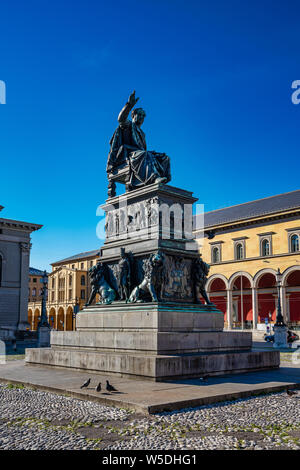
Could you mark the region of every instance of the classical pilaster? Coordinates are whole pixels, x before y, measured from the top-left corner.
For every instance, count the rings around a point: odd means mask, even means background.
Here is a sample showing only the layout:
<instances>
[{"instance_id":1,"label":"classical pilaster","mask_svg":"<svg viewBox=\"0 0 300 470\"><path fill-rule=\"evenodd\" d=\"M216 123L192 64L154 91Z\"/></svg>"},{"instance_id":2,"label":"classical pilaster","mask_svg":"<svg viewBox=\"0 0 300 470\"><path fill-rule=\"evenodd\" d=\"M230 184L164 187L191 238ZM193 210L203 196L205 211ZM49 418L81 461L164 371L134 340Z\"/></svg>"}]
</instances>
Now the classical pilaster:
<instances>
[{"instance_id":1,"label":"classical pilaster","mask_svg":"<svg viewBox=\"0 0 300 470\"><path fill-rule=\"evenodd\" d=\"M29 259L31 246L31 242L20 242L20 286L19 309L19 313L17 329L23 331L30 327L28 320L28 290L29 268Z\"/></svg>"},{"instance_id":2,"label":"classical pilaster","mask_svg":"<svg viewBox=\"0 0 300 470\"><path fill-rule=\"evenodd\" d=\"M227 290L227 319L228 329L231 329L232 327L232 308L233 310L232 301L232 290L228 289Z\"/></svg>"},{"instance_id":3,"label":"classical pilaster","mask_svg":"<svg viewBox=\"0 0 300 470\"><path fill-rule=\"evenodd\" d=\"M286 287L285 289L285 300L286 312L286 316L287 322L289 322L291 321L290 316L290 296L291 294L286 292Z\"/></svg>"},{"instance_id":4,"label":"classical pilaster","mask_svg":"<svg viewBox=\"0 0 300 470\"><path fill-rule=\"evenodd\" d=\"M284 322L286 323L290 321L288 307L286 292L286 287L282 286L280 288L280 299L282 311L283 319L284 317Z\"/></svg>"},{"instance_id":5,"label":"classical pilaster","mask_svg":"<svg viewBox=\"0 0 300 470\"><path fill-rule=\"evenodd\" d=\"M64 272L64 279L65 277L64 286L64 292L65 290L64 297L64 303L63 301L64 307L64 327L65 329L66 319L66 314L68 298L68 290L69 286L68 281L68 272L66 269Z\"/></svg>"},{"instance_id":6,"label":"classical pilaster","mask_svg":"<svg viewBox=\"0 0 300 470\"><path fill-rule=\"evenodd\" d=\"M67 322L67 305L66 305L64 313L64 331L68 331L66 330Z\"/></svg>"},{"instance_id":7,"label":"classical pilaster","mask_svg":"<svg viewBox=\"0 0 300 470\"><path fill-rule=\"evenodd\" d=\"M256 329L257 327L258 315L258 299L257 288L253 287L252 288L252 307L253 325L253 329Z\"/></svg>"},{"instance_id":8,"label":"classical pilaster","mask_svg":"<svg viewBox=\"0 0 300 470\"><path fill-rule=\"evenodd\" d=\"M55 276L55 296L56 312L54 326L55 330L57 327L57 317L59 301L59 276L57 272L54 276Z\"/></svg>"}]
</instances>

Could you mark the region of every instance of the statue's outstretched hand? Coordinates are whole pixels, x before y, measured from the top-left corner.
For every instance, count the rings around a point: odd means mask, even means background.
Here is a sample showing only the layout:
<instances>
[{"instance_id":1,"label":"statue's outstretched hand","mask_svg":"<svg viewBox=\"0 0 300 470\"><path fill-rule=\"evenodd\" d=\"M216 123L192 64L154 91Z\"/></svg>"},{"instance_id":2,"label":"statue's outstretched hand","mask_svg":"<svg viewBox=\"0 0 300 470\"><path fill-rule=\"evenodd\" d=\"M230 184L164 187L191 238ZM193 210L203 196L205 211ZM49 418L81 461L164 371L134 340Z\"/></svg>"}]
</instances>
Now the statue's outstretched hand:
<instances>
[{"instance_id":1,"label":"statue's outstretched hand","mask_svg":"<svg viewBox=\"0 0 300 470\"><path fill-rule=\"evenodd\" d=\"M135 89L130 96L128 100L128 102L130 106L131 110L133 108L139 99L135 97Z\"/></svg>"}]
</instances>

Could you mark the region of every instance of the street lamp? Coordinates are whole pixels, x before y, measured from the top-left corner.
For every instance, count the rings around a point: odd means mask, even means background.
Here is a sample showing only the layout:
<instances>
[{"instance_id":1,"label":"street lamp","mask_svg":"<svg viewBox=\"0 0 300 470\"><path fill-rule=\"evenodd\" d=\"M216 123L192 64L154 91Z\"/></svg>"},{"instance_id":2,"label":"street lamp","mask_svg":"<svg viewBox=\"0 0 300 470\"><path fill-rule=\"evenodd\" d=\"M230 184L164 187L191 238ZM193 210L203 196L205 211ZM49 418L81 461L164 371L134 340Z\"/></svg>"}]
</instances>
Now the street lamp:
<instances>
[{"instance_id":1,"label":"street lamp","mask_svg":"<svg viewBox=\"0 0 300 470\"><path fill-rule=\"evenodd\" d=\"M276 274L277 288L278 296L277 309L277 313L275 326L286 326L284 322L284 319L282 313L280 296L280 292L282 276L282 272L281 274L279 267L278 270Z\"/></svg>"},{"instance_id":2,"label":"street lamp","mask_svg":"<svg viewBox=\"0 0 300 470\"><path fill-rule=\"evenodd\" d=\"M46 308L47 297L48 283L48 276L46 271L44 271L42 279L39 281L43 283L42 294L42 298L41 315L40 320L38 324L38 327L48 327L50 326L48 322Z\"/></svg>"},{"instance_id":3,"label":"street lamp","mask_svg":"<svg viewBox=\"0 0 300 470\"><path fill-rule=\"evenodd\" d=\"M280 290L281 286L282 274L280 273L280 269L278 269L276 276L278 294L277 311L276 322L273 329L274 331L274 339L273 348L288 348L287 339L287 333L288 329L284 322L284 320L281 309Z\"/></svg>"},{"instance_id":4,"label":"street lamp","mask_svg":"<svg viewBox=\"0 0 300 470\"><path fill-rule=\"evenodd\" d=\"M73 309L73 319L74 321L72 326L74 327L72 328L76 330L76 316L78 313L80 309L79 301L78 297L76 297L76 301L75 305Z\"/></svg>"},{"instance_id":5,"label":"street lamp","mask_svg":"<svg viewBox=\"0 0 300 470\"><path fill-rule=\"evenodd\" d=\"M47 296L48 276L46 271L44 271L42 279L39 281L43 283L42 294L42 298L41 317L37 327L38 333L38 347L50 347L50 326L47 317L46 306Z\"/></svg>"}]
</instances>

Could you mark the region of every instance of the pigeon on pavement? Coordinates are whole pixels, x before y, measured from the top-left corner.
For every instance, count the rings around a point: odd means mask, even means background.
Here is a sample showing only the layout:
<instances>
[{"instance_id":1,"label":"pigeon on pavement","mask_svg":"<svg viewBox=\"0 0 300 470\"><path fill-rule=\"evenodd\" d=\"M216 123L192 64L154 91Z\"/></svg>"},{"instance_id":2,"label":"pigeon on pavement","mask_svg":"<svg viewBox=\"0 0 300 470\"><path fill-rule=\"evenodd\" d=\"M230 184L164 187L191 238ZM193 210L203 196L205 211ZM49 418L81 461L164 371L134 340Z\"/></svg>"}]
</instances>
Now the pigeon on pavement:
<instances>
[{"instance_id":1,"label":"pigeon on pavement","mask_svg":"<svg viewBox=\"0 0 300 470\"><path fill-rule=\"evenodd\" d=\"M98 392L102 391L101 390L101 381L97 386L95 390Z\"/></svg>"},{"instance_id":2,"label":"pigeon on pavement","mask_svg":"<svg viewBox=\"0 0 300 470\"><path fill-rule=\"evenodd\" d=\"M110 384L108 380L106 380L106 390L110 392L114 392L119 391L117 390Z\"/></svg>"},{"instance_id":3,"label":"pigeon on pavement","mask_svg":"<svg viewBox=\"0 0 300 470\"><path fill-rule=\"evenodd\" d=\"M90 378L79 388L83 389L81 388L85 388L89 386L91 379Z\"/></svg>"},{"instance_id":4,"label":"pigeon on pavement","mask_svg":"<svg viewBox=\"0 0 300 470\"><path fill-rule=\"evenodd\" d=\"M287 395L289 396L293 396L299 394L295 391L287 389Z\"/></svg>"}]
</instances>

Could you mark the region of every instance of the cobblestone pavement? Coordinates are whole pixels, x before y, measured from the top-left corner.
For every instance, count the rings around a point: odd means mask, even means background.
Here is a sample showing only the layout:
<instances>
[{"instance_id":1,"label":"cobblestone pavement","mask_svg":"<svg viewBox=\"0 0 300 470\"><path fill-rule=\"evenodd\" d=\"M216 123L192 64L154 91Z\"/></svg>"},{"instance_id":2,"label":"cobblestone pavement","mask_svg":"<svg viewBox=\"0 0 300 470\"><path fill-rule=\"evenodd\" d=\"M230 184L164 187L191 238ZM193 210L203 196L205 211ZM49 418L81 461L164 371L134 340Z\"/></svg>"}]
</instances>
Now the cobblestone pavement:
<instances>
[{"instance_id":1,"label":"cobblestone pavement","mask_svg":"<svg viewBox=\"0 0 300 470\"><path fill-rule=\"evenodd\" d=\"M255 450L268 449L300 449L300 394L290 397L284 392L265 395L171 412L160 413L147 417L135 414L131 411L101 405L94 402L85 401L15 385L0 384L0 449L21 450L53 450L64 449L115 450L139 449L164 450L175 449L180 450L251 449Z\"/></svg>"}]
</instances>

